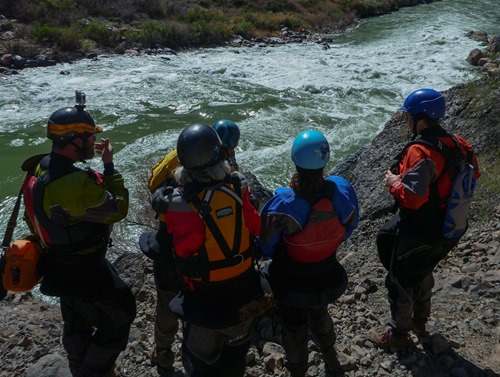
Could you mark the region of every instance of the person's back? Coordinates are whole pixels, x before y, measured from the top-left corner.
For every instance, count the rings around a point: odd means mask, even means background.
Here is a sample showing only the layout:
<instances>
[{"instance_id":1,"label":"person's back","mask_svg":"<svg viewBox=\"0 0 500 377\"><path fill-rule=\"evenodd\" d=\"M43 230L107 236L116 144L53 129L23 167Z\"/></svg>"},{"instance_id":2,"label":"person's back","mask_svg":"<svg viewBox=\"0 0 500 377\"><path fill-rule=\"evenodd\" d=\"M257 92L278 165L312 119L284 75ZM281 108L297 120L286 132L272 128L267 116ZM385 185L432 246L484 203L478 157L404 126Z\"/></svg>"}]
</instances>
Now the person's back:
<instances>
[{"instance_id":1,"label":"person's back","mask_svg":"<svg viewBox=\"0 0 500 377\"><path fill-rule=\"evenodd\" d=\"M205 125L194 125L186 128L179 137L177 148L181 168L175 171L175 179L180 185L164 199L169 202L165 217L168 232L173 236L176 264L180 272L184 286L183 293L171 302L171 309L186 322L183 334L183 364L189 376L243 376L246 364L245 356L250 344L250 327L253 320L241 317L240 309L262 294L258 275L254 268L251 237L260 234L260 219L255 209L250 203L248 190L244 177L236 172L230 174L229 165L220 156L221 141L213 128Z\"/></svg>"},{"instance_id":2,"label":"person's back","mask_svg":"<svg viewBox=\"0 0 500 377\"><path fill-rule=\"evenodd\" d=\"M23 184L23 192L28 224L43 246L44 252L42 259L44 278L39 289L43 294L59 297L64 322L63 343L67 353L71 372L76 377L113 375L114 363L121 350L125 349L131 324L135 316L135 300L130 290L120 278L105 256L110 240L111 225L125 217L128 211L128 192L124 185L123 177L114 169L112 147L107 138L95 144L95 134L102 131L89 114L83 110L84 104L78 104L73 108L63 108L52 114L49 120L47 135L53 142L52 152L28 173ZM94 146L101 155L104 165L104 174L89 169L83 170L74 166L76 162L92 158L94 154Z\"/></svg>"},{"instance_id":3,"label":"person's back","mask_svg":"<svg viewBox=\"0 0 500 377\"><path fill-rule=\"evenodd\" d=\"M273 258L268 270L269 280L274 296L278 303L277 312L283 324L282 342L286 353L285 365L293 377L305 376L308 366L308 343L307 335L309 330L313 333L313 337L323 356L328 374L341 371L334 345L336 337L332 320L327 311L327 305L342 295L347 286L347 274L336 258L335 254L340 244L349 237L359 220L357 198L351 185L343 178L336 176L323 177L323 170L329 158L329 146L325 137L317 131L310 130L299 133L292 146L292 160L296 166L297 172L293 177L289 187L278 189L273 197L265 203L261 211L262 221L261 241L264 257Z\"/></svg>"},{"instance_id":4,"label":"person's back","mask_svg":"<svg viewBox=\"0 0 500 377\"><path fill-rule=\"evenodd\" d=\"M457 135L451 135L442 128L439 122L445 115L446 107L443 95L432 89L419 89L408 95L401 109L406 112L406 120L415 141L409 143L397 157L397 161L385 175L385 184L399 207L399 212L380 228L376 241L380 260L388 272L386 282L389 298L392 319L387 328L381 332L371 331L369 335L372 341L382 348L393 350L408 347L411 343L407 333L412 330L419 334L426 334L426 323L430 315L432 289L434 282L432 271L439 262L457 243L459 239L446 239L443 235L444 220L453 179L457 171L449 162L444 154L439 151L439 144L464 154L473 154L472 148L466 140ZM476 178L479 178L478 161L474 155L471 161L476 170Z\"/></svg>"},{"instance_id":5,"label":"person's back","mask_svg":"<svg viewBox=\"0 0 500 377\"><path fill-rule=\"evenodd\" d=\"M151 352L152 364L156 366L160 376L167 377L176 373L173 367L174 355L171 349L178 329L178 319L171 311L168 305L170 301L181 289L180 276L173 260L172 238L167 229L164 216L166 208L166 203L163 199L164 195L178 185L174 177L174 171L180 166L176 147L152 167L148 182L148 189L153 194L152 207L157 214L159 221L159 227L157 231L143 233L140 237L139 242L142 251L153 260L153 267L155 283L157 294L155 324L155 345ZM230 159L232 170L236 170L237 166L234 154L234 150L238 143L240 134L238 126L230 120L219 120L212 125L223 142L220 152L222 160Z\"/></svg>"}]
</instances>

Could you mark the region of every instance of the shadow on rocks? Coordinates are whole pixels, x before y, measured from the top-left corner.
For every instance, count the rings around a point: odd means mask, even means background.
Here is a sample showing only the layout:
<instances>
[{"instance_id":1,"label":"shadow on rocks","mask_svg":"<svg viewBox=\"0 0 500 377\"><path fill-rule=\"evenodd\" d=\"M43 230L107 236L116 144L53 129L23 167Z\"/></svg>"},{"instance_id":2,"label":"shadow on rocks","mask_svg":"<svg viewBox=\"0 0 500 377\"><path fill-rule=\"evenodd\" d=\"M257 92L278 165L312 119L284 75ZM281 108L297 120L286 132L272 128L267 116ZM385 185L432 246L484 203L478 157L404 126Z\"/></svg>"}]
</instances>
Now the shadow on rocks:
<instances>
[{"instance_id":1,"label":"shadow on rocks","mask_svg":"<svg viewBox=\"0 0 500 377\"><path fill-rule=\"evenodd\" d=\"M500 375L490 369L484 369L472 363L456 352L454 348L459 346L449 341L442 335L438 333L425 337L420 337L420 341L418 346L412 348L406 352L398 352L397 356L401 364L411 371L413 377L500 377Z\"/></svg>"}]
</instances>

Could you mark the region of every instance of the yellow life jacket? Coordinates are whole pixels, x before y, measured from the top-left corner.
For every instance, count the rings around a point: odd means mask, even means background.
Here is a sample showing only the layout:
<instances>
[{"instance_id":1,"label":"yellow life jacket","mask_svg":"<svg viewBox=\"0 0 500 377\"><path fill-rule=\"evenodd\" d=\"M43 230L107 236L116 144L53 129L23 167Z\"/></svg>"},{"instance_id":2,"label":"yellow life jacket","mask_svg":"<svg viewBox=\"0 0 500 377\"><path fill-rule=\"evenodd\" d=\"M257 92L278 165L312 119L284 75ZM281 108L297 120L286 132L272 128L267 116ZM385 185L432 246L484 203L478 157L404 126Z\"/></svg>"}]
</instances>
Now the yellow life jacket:
<instances>
[{"instance_id":1,"label":"yellow life jacket","mask_svg":"<svg viewBox=\"0 0 500 377\"><path fill-rule=\"evenodd\" d=\"M174 149L160 160L159 162L152 167L151 173L148 180L148 188L151 193L154 193L154 191L164 185L168 180L172 180L174 171L180 164L178 160L177 151L178 150ZM164 214L159 214L159 221L165 222Z\"/></svg>"},{"instance_id":2,"label":"yellow life jacket","mask_svg":"<svg viewBox=\"0 0 500 377\"><path fill-rule=\"evenodd\" d=\"M206 236L204 246L191 257L183 258L176 255L176 261L182 275L196 285L202 283L214 283L227 281L242 274L252 267L253 257L253 250L250 232L246 226L242 208L241 182L237 174L231 174L223 185L214 189L201 189L195 186L185 186L182 190L184 198L188 201L191 208L199 214L206 224Z\"/></svg>"},{"instance_id":3,"label":"yellow life jacket","mask_svg":"<svg viewBox=\"0 0 500 377\"><path fill-rule=\"evenodd\" d=\"M176 148L161 159L159 162L152 167L151 173L148 180L148 187L151 193L160 187L169 179L173 179L173 173L176 168L180 166L178 159L177 152Z\"/></svg>"}]
</instances>

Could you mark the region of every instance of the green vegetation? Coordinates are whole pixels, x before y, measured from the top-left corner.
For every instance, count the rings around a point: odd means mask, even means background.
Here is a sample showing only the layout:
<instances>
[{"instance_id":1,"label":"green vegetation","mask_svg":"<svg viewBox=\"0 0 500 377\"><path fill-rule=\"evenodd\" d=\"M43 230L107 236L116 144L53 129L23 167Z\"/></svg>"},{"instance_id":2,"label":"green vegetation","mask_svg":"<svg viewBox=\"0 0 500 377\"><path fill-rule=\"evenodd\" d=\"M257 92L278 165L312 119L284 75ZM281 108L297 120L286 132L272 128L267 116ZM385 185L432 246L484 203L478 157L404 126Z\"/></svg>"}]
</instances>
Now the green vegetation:
<instances>
[{"instance_id":1,"label":"green vegetation","mask_svg":"<svg viewBox=\"0 0 500 377\"><path fill-rule=\"evenodd\" d=\"M246 38L277 35L284 26L293 30L310 29L308 30L340 27L350 24L357 17L366 17L398 9L397 0L184 0L90 0L83 2L72 0L0 0L0 8L4 15L26 25L26 35L37 43L69 51L78 49L111 48L125 41L129 47L154 47L158 45L169 47L186 47L219 45L237 35Z\"/></svg>"}]
</instances>

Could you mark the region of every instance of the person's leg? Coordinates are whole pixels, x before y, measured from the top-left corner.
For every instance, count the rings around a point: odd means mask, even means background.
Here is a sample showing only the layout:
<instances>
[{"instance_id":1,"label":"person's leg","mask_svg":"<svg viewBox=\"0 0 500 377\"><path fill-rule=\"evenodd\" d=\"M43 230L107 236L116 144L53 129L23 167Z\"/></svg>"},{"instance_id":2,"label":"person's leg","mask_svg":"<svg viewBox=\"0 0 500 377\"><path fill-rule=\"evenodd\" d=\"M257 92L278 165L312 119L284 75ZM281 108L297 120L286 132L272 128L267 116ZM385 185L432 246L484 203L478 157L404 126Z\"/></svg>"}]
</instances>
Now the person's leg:
<instances>
[{"instance_id":1,"label":"person's leg","mask_svg":"<svg viewBox=\"0 0 500 377\"><path fill-rule=\"evenodd\" d=\"M85 301L82 309L86 310L86 320L94 326L95 330L91 338L81 369L82 375L94 375L91 373L104 374L113 370L115 362L120 352L126 348L128 341L130 327L135 317L136 312L135 299L129 287L113 271L114 288L107 291L107 294L93 301Z\"/></svg>"},{"instance_id":2,"label":"person's leg","mask_svg":"<svg viewBox=\"0 0 500 377\"><path fill-rule=\"evenodd\" d=\"M283 328L282 337L282 345L285 351L285 366L289 371L292 377L304 377L308 368L308 340L307 338L309 326L309 313L308 309L295 308L279 303L278 304L278 315L282 323Z\"/></svg>"},{"instance_id":3,"label":"person's leg","mask_svg":"<svg viewBox=\"0 0 500 377\"><path fill-rule=\"evenodd\" d=\"M336 338L334 330L333 323L332 319L327 310L327 305L311 309L310 312L310 328L313 335L315 341L322 352L330 350L334 345Z\"/></svg>"},{"instance_id":4,"label":"person's leg","mask_svg":"<svg viewBox=\"0 0 500 377\"><path fill-rule=\"evenodd\" d=\"M432 272L425 276L421 283L415 288L415 301L413 317L413 322L412 327L415 332L419 335L426 335L426 324L430 316L431 310L431 303L432 289L434 286L434 280Z\"/></svg>"},{"instance_id":5,"label":"person's leg","mask_svg":"<svg viewBox=\"0 0 500 377\"><path fill-rule=\"evenodd\" d=\"M246 366L246 356L250 345L252 320L247 320L238 324L225 329L222 329L221 332L226 338L225 344L223 348L220 361L219 376L222 377L244 377Z\"/></svg>"},{"instance_id":6,"label":"person's leg","mask_svg":"<svg viewBox=\"0 0 500 377\"><path fill-rule=\"evenodd\" d=\"M336 339L332 318L328 312L327 305L316 308L310 310L310 328L316 343L320 349L325 363L325 369L327 376L338 375L342 372L342 369L334 346Z\"/></svg>"},{"instance_id":7,"label":"person's leg","mask_svg":"<svg viewBox=\"0 0 500 377\"><path fill-rule=\"evenodd\" d=\"M60 307L64 323L62 341L66 351L70 370L73 376L79 376L79 370L85 357L93 330L91 325L87 322L85 318L78 310L78 305L74 305L75 300L67 298L60 298Z\"/></svg>"},{"instance_id":8,"label":"person's leg","mask_svg":"<svg viewBox=\"0 0 500 377\"><path fill-rule=\"evenodd\" d=\"M220 359L225 340L225 337L217 330L201 327L185 321L183 331L182 354L182 362L188 377L218 377L218 363Z\"/></svg>"},{"instance_id":9,"label":"person's leg","mask_svg":"<svg viewBox=\"0 0 500 377\"><path fill-rule=\"evenodd\" d=\"M407 334L411 327L414 305L414 288L404 288L388 274L385 282L388 294L391 312L391 317L394 323L394 332L397 332L401 334Z\"/></svg>"},{"instance_id":10,"label":"person's leg","mask_svg":"<svg viewBox=\"0 0 500 377\"><path fill-rule=\"evenodd\" d=\"M373 330L369 332L369 339L377 346L392 351L396 351L402 348L406 348L411 345L411 341L408 336L408 332L412 326L413 304L413 288L403 288L396 279L395 281L391 273L389 273L386 278L386 285L388 292L392 321L386 329L378 332Z\"/></svg>"},{"instance_id":11,"label":"person's leg","mask_svg":"<svg viewBox=\"0 0 500 377\"><path fill-rule=\"evenodd\" d=\"M154 277L157 295L156 305L155 328L154 332L155 346L151 353L151 362L158 367L158 374L168 375L167 373L173 372L174 353L171 348L178 330L179 326L178 318L173 314L169 306L169 302L173 299L178 292L178 273L174 265L166 265L155 261L153 264Z\"/></svg>"}]
</instances>

